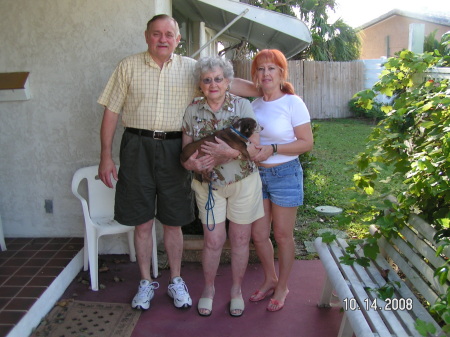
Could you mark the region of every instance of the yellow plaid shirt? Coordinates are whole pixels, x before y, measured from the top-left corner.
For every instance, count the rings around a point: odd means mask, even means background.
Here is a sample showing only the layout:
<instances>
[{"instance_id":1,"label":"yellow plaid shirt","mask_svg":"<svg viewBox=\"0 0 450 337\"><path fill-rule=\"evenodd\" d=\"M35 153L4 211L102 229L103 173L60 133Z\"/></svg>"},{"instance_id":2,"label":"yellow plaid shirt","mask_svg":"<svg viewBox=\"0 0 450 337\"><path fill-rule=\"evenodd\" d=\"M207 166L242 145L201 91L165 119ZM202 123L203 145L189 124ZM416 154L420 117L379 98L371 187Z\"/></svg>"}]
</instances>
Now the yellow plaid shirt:
<instances>
[{"instance_id":1,"label":"yellow plaid shirt","mask_svg":"<svg viewBox=\"0 0 450 337\"><path fill-rule=\"evenodd\" d=\"M173 54L170 60L165 63L162 70L156 63L147 51L130 56L121 61L110 78L103 92L97 102L115 113L122 113L122 122L124 126L141 129L164 131L180 131L185 110L194 97L196 84L192 74L196 61L190 58Z\"/></svg>"}]
</instances>

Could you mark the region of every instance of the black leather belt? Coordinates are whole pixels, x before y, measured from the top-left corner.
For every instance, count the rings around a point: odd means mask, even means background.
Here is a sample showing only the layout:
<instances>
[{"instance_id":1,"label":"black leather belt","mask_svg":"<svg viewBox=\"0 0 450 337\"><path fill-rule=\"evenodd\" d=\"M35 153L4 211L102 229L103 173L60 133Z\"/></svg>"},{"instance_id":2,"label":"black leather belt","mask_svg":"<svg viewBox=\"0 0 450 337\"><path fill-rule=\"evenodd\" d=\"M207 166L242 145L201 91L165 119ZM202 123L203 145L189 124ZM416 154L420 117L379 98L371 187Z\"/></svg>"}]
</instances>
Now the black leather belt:
<instances>
[{"instance_id":1,"label":"black leather belt","mask_svg":"<svg viewBox=\"0 0 450 337\"><path fill-rule=\"evenodd\" d=\"M154 130L156 131L154 131L142 129L130 128L126 128L124 132L128 132L147 137L150 137L159 140L173 139L177 139L182 137L182 131L167 132Z\"/></svg>"}]
</instances>

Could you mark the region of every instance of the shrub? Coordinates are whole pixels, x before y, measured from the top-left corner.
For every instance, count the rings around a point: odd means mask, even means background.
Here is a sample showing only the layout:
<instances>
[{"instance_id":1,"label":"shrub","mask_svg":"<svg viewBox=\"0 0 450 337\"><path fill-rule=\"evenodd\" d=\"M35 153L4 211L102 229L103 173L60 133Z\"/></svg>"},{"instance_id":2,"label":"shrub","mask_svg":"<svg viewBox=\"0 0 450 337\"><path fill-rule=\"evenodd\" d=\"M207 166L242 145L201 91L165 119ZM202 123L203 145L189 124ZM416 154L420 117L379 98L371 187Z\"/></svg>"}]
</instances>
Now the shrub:
<instances>
[{"instance_id":1,"label":"shrub","mask_svg":"<svg viewBox=\"0 0 450 337\"><path fill-rule=\"evenodd\" d=\"M398 234L398 230L403 226L411 212L416 213L438 230L437 241L441 241L442 248L450 244L450 184L449 180L450 136L450 88L448 80L426 79L420 83L415 82L421 73L434 66L448 66L448 56L442 56L437 49L434 53L415 54L409 51L403 51L387 61L381 79L374 85L373 90L366 90L356 94L357 100L355 104L367 110L373 109L374 99L379 93L392 97L396 96L391 105L380 107L386 116L372 132L366 150L360 154L356 162L359 172L354 178L356 185L370 196L377 187L377 180L380 167L389 166L393 167L391 179L402 178L406 189L396 195L397 203L386 201L369 209L373 216L368 218L377 224L382 234L388 238ZM441 317L444 331L450 332L450 287L447 295L432 305L430 311ZM449 270L448 260L446 265L437 269L436 278L443 284L447 281ZM426 323L418 320L417 326L426 327ZM383 212L387 208L391 209L390 213Z\"/></svg>"},{"instance_id":2,"label":"shrub","mask_svg":"<svg viewBox=\"0 0 450 337\"><path fill-rule=\"evenodd\" d=\"M306 177L311 166L316 159L312 151L310 151L299 155L299 159L302 166L303 172L304 177ZM314 139L314 141L317 137L318 132L319 128L319 125L313 122L311 122L311 126Z\"/></svg>"},{"instance_id":3,"label":"shrub","mask_svg":"<svg viewBox=\"0 0 450 337\"><path fill-rule=\"evenodd\" d=\"M385 117L372 132L365 152L361 153L356 163L361 172L355 176L355 183L369 194L373 192L378 175L380 165L393 166L393 176L401 176L407 189L396 196L399 201L398 212L403 212L405 221L411 211L421 214L425 220L441 230L449 217L450 193L448 157L450 153L450 116L449 109L450 101L448 80L438 81L430 79L416 85L413 80L420 73L440 63L441 57L432 53L416 54L409 51L401 51L397 57L388 60L381 78L375 85L372 91L367 90L357 94L359 104L367 109L372 108L373 100L377 93L383 93L390 97L397 94L392 106L382 106ZM394 221L393 226L400 225Z\"/></svg>"},{"instance_id":4,"label":"shrub","mask_svg":"<svg viewBox=\"0 0 450 337\"><path fill-rule=\"evenodd\" d=\"M366 109L358 104L358 99L357 97L353 97L348 103L349 112L350 110L356 117L360 117L372 119L377 121L380 120L385 117L385 115L382 111L381 109L382 103L374 101L372 105L371 109Z\"/></svg>"}]
</instances>

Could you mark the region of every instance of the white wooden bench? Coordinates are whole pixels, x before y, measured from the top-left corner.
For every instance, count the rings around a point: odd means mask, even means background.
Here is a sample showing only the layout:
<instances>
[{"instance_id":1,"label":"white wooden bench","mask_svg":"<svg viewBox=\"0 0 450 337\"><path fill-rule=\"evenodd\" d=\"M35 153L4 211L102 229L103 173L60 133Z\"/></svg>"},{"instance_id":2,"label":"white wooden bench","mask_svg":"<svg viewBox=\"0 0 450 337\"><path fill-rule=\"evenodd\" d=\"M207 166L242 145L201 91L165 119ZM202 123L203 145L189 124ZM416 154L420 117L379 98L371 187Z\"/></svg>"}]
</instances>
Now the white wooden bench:
<instances>
[{"instance_id":1,"label":"white wooden bench","mask_svg":"<svg viewBox=\"0 0 450 337\"><path fill-rule=\"evenodd\" d=\"M402 237L395 238L390 244L384 237L378 240L380 251L376 260L371 260L369 267L363 267L355 262L353 266L342 264L339 258L346 253L347 242L342 239L337 239L330 244L323 243L321 236L315 240L315 247L325 268L327 276L319 303L319 307L330 307L333 295L338 297L344 313L338 337L363 336L389 336L421 336L415 327L416 319L432 323L438 331L431 336L445 336L440 327L417 298L415 293L433 305L440 294L444 294L449 284L448 279L446 285L441 286L434 274L435 269L444 265L444 259L436 256L433 238L435 231L430 225L415 215L410 215L408 226L401 230ZM387 283L386 278L396 289L393 297L384 301L378 297L376 293L367 289L379 288ZM401 272L402 278L392 268L389 262L393 262ZM363 256L362 248L358 246L357 256ZM400 282L400 288L395 282ZM372 233L376 228L372 226ZM448 250L444 250L449 257Z\"/></svg>"}]
</instances>

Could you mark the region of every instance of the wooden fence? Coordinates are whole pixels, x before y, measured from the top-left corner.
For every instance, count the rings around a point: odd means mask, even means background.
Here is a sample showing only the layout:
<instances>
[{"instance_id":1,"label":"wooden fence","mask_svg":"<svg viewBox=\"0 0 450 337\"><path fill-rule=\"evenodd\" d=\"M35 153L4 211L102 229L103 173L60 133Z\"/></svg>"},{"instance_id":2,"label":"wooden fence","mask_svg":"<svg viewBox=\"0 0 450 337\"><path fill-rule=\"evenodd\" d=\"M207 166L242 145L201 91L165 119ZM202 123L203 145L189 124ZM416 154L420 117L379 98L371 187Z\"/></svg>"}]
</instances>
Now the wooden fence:
<instances>
[{"instance_id":1,"label":"wooden fence","mask_svg":"<svg viewBox=\"0 0 450 337\"><path fill-rule=\"evenodd\" d=\"M360 61L342 62L300 61L289 61L289 80L293 85L297 94L303 99L309 110L312 119L344 118L353 116L348 107L348 103L355 93L364 89L365 73L364 63ZM246 79L251 80L250 68L251 66L251 61L234 61L235 76Z\"/></svg>"}]
</instances>

